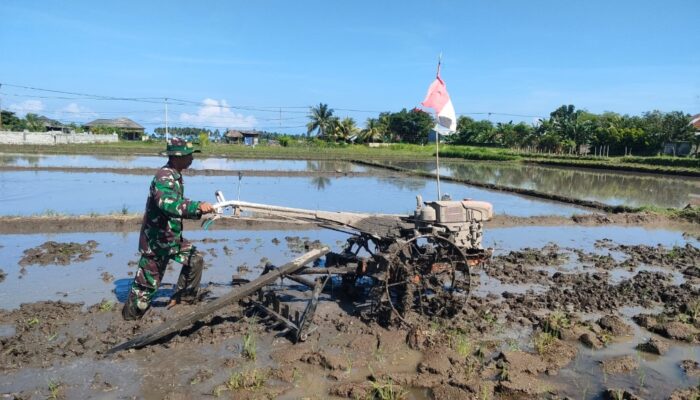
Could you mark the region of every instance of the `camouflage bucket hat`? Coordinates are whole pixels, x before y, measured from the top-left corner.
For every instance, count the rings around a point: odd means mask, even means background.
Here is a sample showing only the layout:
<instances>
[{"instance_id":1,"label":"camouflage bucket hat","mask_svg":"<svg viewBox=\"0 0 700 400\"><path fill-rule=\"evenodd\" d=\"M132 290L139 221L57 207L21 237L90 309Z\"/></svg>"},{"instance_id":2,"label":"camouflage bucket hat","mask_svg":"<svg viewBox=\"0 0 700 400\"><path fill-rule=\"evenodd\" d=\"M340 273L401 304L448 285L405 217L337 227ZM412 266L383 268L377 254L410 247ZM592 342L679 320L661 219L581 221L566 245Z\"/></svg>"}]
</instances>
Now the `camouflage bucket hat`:
<instances>
[{"instance_id":1,"label":"camouflage bucket hat","mask_svg":"<svg viewBox=\"0 0 700 400\"><path fill-rule=\"evenodd\" d=\"M202 152L198 149L195 149L192 143L180 138L173 138L167 141L166 151L160 153L161 155L172 156L183 156L193 154L191 153Z\"/></svg>"}]
</instances>

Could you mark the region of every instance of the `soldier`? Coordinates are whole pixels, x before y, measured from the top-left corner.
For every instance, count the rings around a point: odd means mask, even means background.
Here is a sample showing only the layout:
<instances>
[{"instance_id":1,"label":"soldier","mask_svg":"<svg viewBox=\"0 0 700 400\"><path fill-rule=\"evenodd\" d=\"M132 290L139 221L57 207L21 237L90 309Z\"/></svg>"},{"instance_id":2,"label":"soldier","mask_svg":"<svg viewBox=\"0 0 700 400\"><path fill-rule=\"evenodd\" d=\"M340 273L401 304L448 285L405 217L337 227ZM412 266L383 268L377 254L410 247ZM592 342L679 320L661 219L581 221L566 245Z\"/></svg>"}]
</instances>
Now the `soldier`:
<instances>
[{"instance_id":1,"label":"soldier","mask_svg":"<svg viewBox=\"0 0 700 400\"><path fill-rule=\"evenodd\" d=\"M174 260L182 265L175 292L171 298L170 307L183 301L193 303L197 301L204 260L202 256L191 243L182 237L183 219L200 219L201 215L215 211L210 203L190 200L184 197L184 187L181 172L189 167L193 160L193 153L200 151L194 149L191 143L178 138L173 138L167 144L166 151L160 154L169 156L167 164L157 171L151 183L139 239L139 251L141 255L136 275L122 311L123 319L128 320L140 319L150 306L151 301L157 290L169 261Z\"/></svg>"}]
</instances>

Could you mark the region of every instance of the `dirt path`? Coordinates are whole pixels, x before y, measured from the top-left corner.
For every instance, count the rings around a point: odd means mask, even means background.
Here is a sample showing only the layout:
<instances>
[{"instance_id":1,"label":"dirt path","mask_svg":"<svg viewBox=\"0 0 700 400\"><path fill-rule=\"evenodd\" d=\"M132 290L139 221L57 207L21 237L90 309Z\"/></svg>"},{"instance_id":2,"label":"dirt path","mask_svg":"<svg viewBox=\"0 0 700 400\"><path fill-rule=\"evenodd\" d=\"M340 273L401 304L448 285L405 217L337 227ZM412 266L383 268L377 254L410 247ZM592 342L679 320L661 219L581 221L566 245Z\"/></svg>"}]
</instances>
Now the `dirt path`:
<instances>
[{"instance_id":1,"label":"dirt path","mask_svg":"<svg viewBox=\"0 0 700 400\"><path fill-rule=\"evenodd\" d=\"M684 231L696 237L700 237L700 225L667 217L653 213L621 213L617 214L603 214L575 215L571 217L553 216L518 217L498 215L486 223L486 228L501 228L523 226L638 226L650 228L665 228ZM142 219L141 215L128 214L130 215L103 215L57 216L3 217L0 226L0 234L60 233L65 232L130 232L139 230ZM288 229L316 229L312 224L279 220L241 219L219 219L208 229L238 229L261 230ZM202 229L200 221L184 221L186 231Z\"/></svg>"},{"instance_id":2,"label":"dirt path","mask_svg":"<svg viewBox=\"0 0 700 400\"><path fill-rule=\"evenodd\" d=\"M244 176L267 177L314 177L318 176L333 177L376 177L381 170L359 172L335 170L321 170L317 171L299 170L240 170L198 169L187 169L182 173L187 176L237 176L241 174ZM157 168L118 168L72 167L36 166L16 166L0 165L0 171L20 172L25 171L41 171L56 172L79 173L107 173L137 175L153 175ZM387 172L385 176L391 176L391 173Z\"/></svg>"}]
</instances>

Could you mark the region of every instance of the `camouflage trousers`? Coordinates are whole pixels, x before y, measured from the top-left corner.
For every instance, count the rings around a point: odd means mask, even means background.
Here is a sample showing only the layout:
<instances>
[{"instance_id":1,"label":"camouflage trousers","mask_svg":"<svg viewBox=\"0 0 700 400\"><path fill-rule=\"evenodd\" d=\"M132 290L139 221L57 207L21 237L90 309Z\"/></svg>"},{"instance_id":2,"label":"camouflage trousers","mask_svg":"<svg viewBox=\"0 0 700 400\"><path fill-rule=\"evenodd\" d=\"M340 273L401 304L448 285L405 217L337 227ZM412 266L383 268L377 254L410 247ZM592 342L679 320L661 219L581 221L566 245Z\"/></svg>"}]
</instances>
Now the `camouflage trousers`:
<instances>
[{"instance_id":1,"label":"camouflage trousers","mask_svg":"<svg viewBox=\"0 0 700 400\"><path fill-rule=\"evenodd\" d=\"M131 288L128 301L135 301L137 306L141 310L146 310L150 305L151 301L155 295L161 282L168 264L172 260L178 263L183 264L172 299L178 299L182 296L196 296L201 280L204 261L202 256L190 242L183 242L179 252L165 257L148 256L142 255L138 264L138 269Z\"/></svg>"}]
</instances>

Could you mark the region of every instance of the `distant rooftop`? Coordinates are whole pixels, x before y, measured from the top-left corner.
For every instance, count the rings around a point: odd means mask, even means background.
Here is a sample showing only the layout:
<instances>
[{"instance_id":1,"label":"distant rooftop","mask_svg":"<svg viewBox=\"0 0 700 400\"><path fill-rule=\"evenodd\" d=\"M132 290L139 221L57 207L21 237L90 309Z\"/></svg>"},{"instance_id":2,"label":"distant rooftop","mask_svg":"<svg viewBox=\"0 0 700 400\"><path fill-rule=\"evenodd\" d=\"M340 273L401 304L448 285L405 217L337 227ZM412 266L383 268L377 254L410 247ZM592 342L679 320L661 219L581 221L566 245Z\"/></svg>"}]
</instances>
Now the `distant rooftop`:
<instances>
[{"instance_id":1,"label":"distant rooftop","mask_svg":"<svg viewBox=\"0 0 700 400\"><path fill-rule=\"evenodd\" d=\"M240 131L233 129L229 129L225 134L226 137L231 138L241 138L245 136L256 136L260 135L260 133L256 131Z\"/></svg>"},{"instance_id":2,"label":"distant rooftop","mask_svg":"<svg viewBox=\"0 0 700 400\"><path fill-rule=\"evenodd\" d=\"M136 129L144 129L144 127L133 121L128 118L118 118L114 119L96 119L84 125L88 127L99 126L103 126L119 128Z\"/></svg>"}]
</instances>

